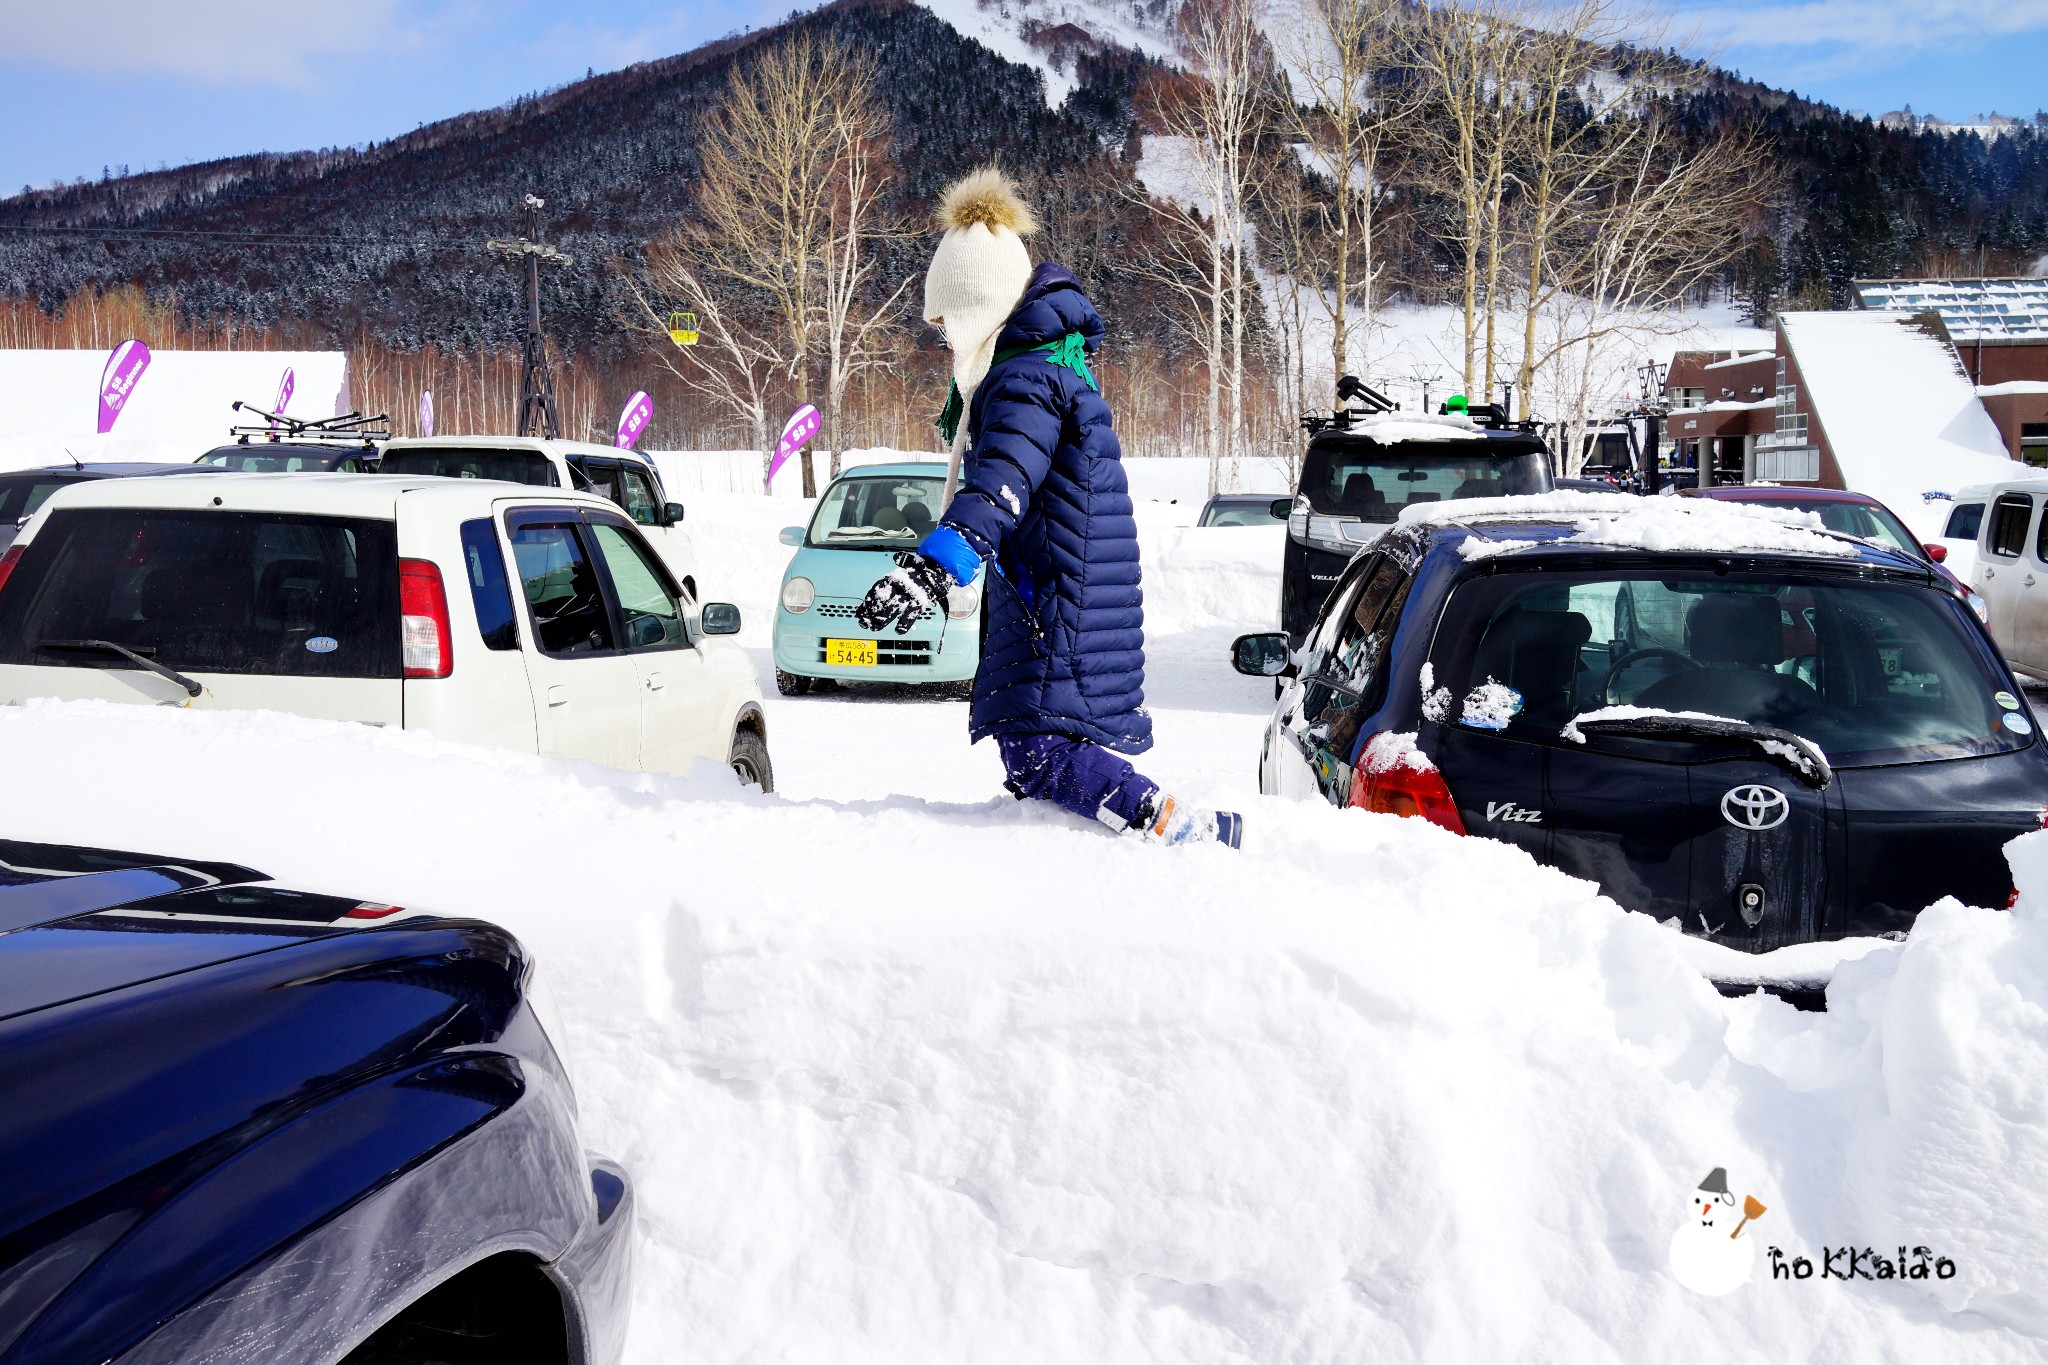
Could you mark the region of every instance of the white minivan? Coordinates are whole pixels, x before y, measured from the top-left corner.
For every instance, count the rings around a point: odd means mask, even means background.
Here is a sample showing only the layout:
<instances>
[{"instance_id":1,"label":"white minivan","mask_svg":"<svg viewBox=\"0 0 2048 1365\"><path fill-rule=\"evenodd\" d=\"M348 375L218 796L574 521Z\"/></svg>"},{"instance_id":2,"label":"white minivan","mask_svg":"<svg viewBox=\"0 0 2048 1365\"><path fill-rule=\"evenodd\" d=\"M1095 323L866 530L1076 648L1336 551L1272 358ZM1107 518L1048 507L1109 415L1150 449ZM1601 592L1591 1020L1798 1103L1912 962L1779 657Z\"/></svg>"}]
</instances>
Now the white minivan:
<instances>
[{"instance_id":1,"label":"white minivan","mask_svg":"<svg viewBox=\"0 0 2048 1365\"><path fill-rule=\"evenodd\" d=\"M593 492L619 506L645 533L686 589L694 593L696 568L691 544L680 529L685 509L668 497L654 463L639 451L565 440L524 437L455 435L438 437L404 438L386 442L381 453L380 473L492 480Z\"/></svg>"},{"instance_id":2,"label":"white minivan","mask_svg":"<svg viewBox=\"0 0 2048 1365\"><path fill-rule=\"evenodd\" d=\"M2048 500L2048 481L2038 478L2005 481L1988 487L1979 496L1984 506L1976 546L1973 585L1986 602L1987 624L1994 641L2017 672L2048 680L2048 518L2042 514Z\"/></svg>"},{"instance_id":3,"label":"white minivan","mask_svg":"<svg viewBox=\"0 0 2048 1365\"><path fill-rule=\"evenodd\" d=\"M45 696L212 708L264 709L428 731L441 738L661 773L686 773L700 757L731 765L743 781L773 789L762 706L753 664L733 639L740 613L728 603L698 604L620 507L592 494L434 477L301 473L117 479L73 486L50 497L0 559L0 703Z\"/></svg>"}]
</instances>

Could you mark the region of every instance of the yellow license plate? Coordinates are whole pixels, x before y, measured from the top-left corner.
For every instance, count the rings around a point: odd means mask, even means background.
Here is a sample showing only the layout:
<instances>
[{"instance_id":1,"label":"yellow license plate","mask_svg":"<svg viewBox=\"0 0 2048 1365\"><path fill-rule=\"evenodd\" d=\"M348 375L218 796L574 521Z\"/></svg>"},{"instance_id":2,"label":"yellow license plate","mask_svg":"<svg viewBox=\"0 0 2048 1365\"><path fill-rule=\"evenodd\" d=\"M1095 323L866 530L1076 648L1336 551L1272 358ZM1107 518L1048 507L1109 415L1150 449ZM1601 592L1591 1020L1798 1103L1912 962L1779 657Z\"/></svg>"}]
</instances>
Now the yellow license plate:
<instances>
[{"instance_id":1,"label":"yellow license plate","mask_svg":"<svg viewBox=\"0 0 2048 1365\"><path fill-rule=\"evenodd\" d=\"M826 665L874 667L878 665L877 644L872 640L825 639L825 660Z\"/></svg>"}]
</instances>

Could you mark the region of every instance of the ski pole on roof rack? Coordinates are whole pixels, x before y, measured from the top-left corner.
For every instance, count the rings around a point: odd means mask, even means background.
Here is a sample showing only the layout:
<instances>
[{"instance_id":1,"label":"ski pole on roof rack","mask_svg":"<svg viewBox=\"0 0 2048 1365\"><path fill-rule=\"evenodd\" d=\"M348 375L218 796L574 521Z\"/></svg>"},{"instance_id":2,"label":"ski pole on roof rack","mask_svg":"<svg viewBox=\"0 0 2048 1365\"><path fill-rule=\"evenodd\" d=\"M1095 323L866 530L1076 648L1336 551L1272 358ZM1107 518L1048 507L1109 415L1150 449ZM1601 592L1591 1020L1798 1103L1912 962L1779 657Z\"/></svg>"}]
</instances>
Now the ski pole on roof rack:
<instances>
[{"instance_id":1,"label":"ski pole on roof rack","mask_svg":"<svg viewBox=\"0 0 2048 1365\"><path fill-rule=\"evenodd\" d=\"M260 435L270 439L330 438L358 441L365 443L390 437L388 414L368 416L355 411L326 418L298 418L271 413L252 404L237 401L232 404L232 411L253 413L267 420L265 425L232 425L229 434L246 440L249 436Z\"/></svg>"}]
</instances>

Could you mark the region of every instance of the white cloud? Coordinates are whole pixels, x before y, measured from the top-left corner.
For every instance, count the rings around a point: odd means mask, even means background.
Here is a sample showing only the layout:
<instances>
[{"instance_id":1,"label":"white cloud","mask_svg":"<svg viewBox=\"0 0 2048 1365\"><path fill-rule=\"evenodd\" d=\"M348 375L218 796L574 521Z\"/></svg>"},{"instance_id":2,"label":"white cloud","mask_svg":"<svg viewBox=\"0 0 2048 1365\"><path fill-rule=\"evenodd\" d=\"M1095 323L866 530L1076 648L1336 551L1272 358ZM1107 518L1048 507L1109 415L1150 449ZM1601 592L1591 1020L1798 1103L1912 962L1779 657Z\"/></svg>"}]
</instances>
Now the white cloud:
<instances>
[{"instance_id":1,"label":"white cloud","mask_svg":"<svg viewBox=\"0 0 2048 1365\"><path fill-rule=\"evenodd\" d=\"M1792 70L1809 78L1854 70L1903 66L1926 51L1983 43L2000 38L2048 31L2048 0L1807 0L1790 4L1722 4L1686 5L1682 20L1699 35L1697 46L1716 56L1744 51L1793 52L1807 54L1795 60Z\"/></svg>"},{"instance_id":2,"label":"white cloud","mask_svg":"<svg viewBox=\"0 0 2048 1365\"><path fill-rule=\"evenodd\" d=\"M0 61L49 65L86 72L125 72L162 74L217 83L231 81L283 87L303 84L334 59L376 60L382 55L412 47L432 21L421 0L349 0L345 3L305 3L301 0L0 0Z\"/></svg>"}]
</instances>

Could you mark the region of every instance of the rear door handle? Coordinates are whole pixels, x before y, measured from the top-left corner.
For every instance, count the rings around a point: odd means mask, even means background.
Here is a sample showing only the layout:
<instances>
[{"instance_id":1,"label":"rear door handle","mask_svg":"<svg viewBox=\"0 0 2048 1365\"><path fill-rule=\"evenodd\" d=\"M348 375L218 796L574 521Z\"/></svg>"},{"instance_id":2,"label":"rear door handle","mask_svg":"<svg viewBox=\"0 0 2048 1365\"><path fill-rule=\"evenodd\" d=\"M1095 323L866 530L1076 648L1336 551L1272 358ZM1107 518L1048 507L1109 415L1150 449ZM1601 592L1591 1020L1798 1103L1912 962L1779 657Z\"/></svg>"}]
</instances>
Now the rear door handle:
<instances>
[{"instance_id":1,"label":"rear door handle","mask_svg":"<svg viewBox=\"0 0 2048 1365\"><path fill-rule=\"evenodd\" d=\"M569 698L566 688L560 685L550 685L546 693L546 702L549 707L558 707L568 704Z\"/></svg>"},{"instance_id":2,"label":"rear door handle","mask_svg":"<svg viewBox=\"0 0 2048 1365\"><path fill-rule=\"evenodd\" d=\"M664 682L662 675L658 674L650 674L646 679L646 687L650 690L659 690L663 688Z\"/></svg>"},{"instance_id":3,"label":"rear door handle","mask_svg":"<svg viewBox=\"0 0 2048 1365\"><path fill-rule=\"evenodd\" d=\"M2033 586L2036 580L2032 574L2028 574L2022 579L2023 586Z\"/></svg>"}]
</instances>

